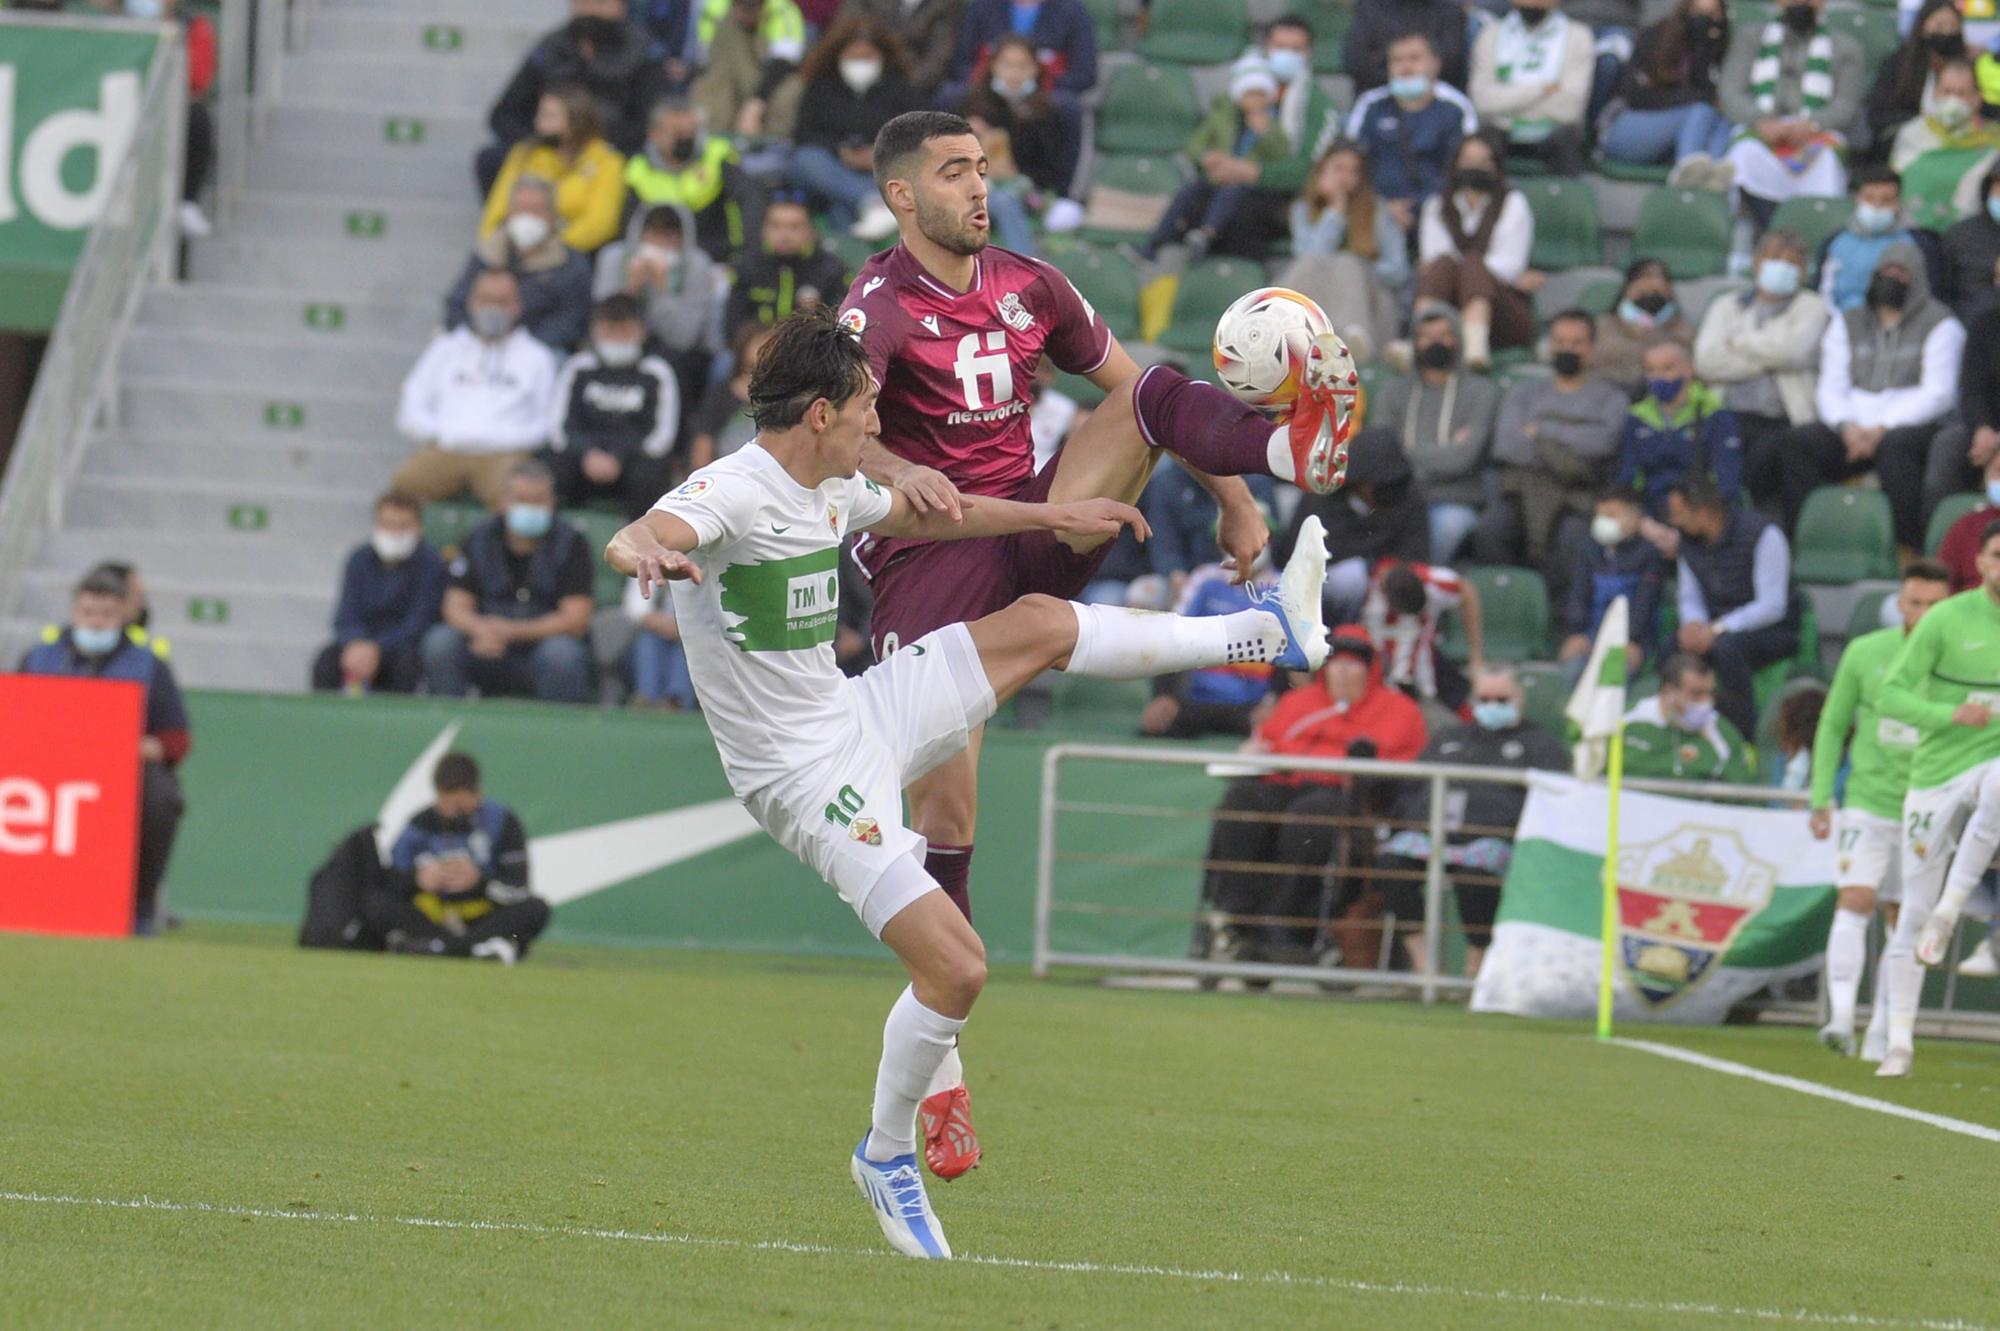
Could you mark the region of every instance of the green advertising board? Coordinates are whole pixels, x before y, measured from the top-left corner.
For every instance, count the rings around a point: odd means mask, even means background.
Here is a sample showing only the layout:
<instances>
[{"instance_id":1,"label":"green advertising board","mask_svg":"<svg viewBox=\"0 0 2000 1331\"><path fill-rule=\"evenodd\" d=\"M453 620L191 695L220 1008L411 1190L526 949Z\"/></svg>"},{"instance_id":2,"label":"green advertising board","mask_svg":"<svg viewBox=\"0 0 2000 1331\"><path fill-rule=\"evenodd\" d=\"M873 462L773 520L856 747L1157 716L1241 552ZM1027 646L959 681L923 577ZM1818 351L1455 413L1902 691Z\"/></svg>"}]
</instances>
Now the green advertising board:
<instances>
[{"instance_id":1,"label":"green advertising board","mask_svg":"<svg viewBox=\"0 0 2000 1331\"><path fill-rule=\"evenodd\" d=\"M7 21L0 15L0 328L40 332L54 325L73 268L136 129L143 100L146 72L159 43L157 33L89 23Z\"/></svg>"}]
</instances>

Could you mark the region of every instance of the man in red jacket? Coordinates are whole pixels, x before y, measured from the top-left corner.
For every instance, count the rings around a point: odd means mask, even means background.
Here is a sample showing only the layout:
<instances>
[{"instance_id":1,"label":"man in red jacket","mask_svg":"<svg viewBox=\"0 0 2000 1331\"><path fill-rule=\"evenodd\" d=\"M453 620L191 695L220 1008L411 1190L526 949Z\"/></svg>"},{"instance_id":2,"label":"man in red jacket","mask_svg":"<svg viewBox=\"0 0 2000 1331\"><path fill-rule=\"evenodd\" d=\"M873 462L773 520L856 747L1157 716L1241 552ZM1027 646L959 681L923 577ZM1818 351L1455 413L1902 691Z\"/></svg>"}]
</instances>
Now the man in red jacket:
<instances>
[{"instance_id":1,"label":"man in red jacket","mask_svg":"<svg viewBox=\"0 0 2000 1331\"><path fill-rule=\"evenodd\" d=\"M1219 808L1207 857L1214 864L1204 884L1204 898L1224 915L1260 917L1234 927L1237 960L1273 960L1310 942L1315 931L1305 923L1318 917L1326 872L1338 846L1354 839L1353 829L1330 821L1360 812L1364 796L1344 775L1314 772L1276 771L1232 781ZM1416 759L1428 739L1420 707L1398 689L1384 685L1374 646L1360 625L1345 625L1334 631L1331 655L1319 675L1284 694L1244 747L1247 752L1322 758L1350 757L1405 761ZM1286 866L1291 872L1273 872L1268 866Z\"/></svg>"}]
</instances>

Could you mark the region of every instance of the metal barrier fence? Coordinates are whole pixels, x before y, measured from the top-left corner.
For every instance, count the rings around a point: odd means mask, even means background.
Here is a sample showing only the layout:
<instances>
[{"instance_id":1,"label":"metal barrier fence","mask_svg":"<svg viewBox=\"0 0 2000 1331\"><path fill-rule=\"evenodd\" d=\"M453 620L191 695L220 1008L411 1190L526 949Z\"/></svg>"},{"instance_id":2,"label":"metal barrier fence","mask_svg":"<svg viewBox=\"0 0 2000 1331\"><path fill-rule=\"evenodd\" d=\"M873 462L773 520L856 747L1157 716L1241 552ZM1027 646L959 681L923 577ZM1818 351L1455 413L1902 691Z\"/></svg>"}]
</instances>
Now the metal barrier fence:
<instances>
[{"instance_id":1,"label":"metal barrier fence","mask_svg":"<svg viewBox=\"0 0 2000 1331\"><path fill-rule=\"evenodd\" d=\"M1445 865L1444 854L1449 827L1447 789L1475 783L1524 787L1531 777L1525 771L1470 766L1349 759L1315 759L1197 749L1067 742L1048 749L1043 762L1033 944L1033 973L1045 978L1053 967L1252 980L1377 983L1417 989L1424 1004L1436 1003L1439 994L1469 992L1473 981L1441 972L1447 877L1462 884L1479 879ZM1053 926L1057 915L1135 915L1186 922L1191 931L1209 912L1196 908L1166 906L1116 907L1061 901L1056 894L1056 867L1063 863L1205 872L1215 864L1205 855L1192 859L1154 853L1127 853L1115 849L1063 850L1059 838L1063 814L1104 815L1183 822L1198 818L1206 828L1214 816L1213 796L1204 808L1065 799L1060 784L1064 765L1091 762L1120 763L1180 769L1222 767L1231 775L1270 772L1327 773L1428 785L1424 820L1399 824L1376 815L1326 820L1371 829L1386 822L1427 832L1430 850L1423 872L1424 944L1415 972L1354 965L1327 966L1057 948ZM1637 779L1626 782L1630 789L1684 798L1805 808L1807 793L1759 786ZM1959 1009L1959 975L1955 965L1945 972L1938 1005L1922 1009L1920 1030L1932 1035L2000 1038L2000 1012ZM1818 1022L1818 1003L1758 999L1758 1010L1798 1022ZM1161 889L1185 901L1187 882L1182 877ZM1880 936L1871 936L1868 955L1875 956ZM1386 926L1381 961L1388 960Z\"/></svg>"},{"instance_id":2,"label":"metal barrier fence","mask_svg":"<svg viewBox=\"0 0 2000 1331\"><path fill-rule=\"evenodd\" d=\"M115 409L113 367L149 280L172 281L186 111L186 53L177 27L148 24L145 29L164 33L146 73L145 90L133 138L75 266L0 487L0 614L18 602L19 582L43 534L59 526L68 484L75 476L87 435L101 413Z\"/></svg>"},{"instance_id":3,"label":"metal barrier fence","mask_svg":"<svg viewBox=\"0 0 2000 1331\"><path fill-rule=\"evenodd\" d=\"M218 141L215 219L219 232L231 231L246 188L249 149L267 134L271 111L281 92L287 54L301 49L306 26L318 8L318 0L223 0L219 21L219 58L216 117Z\"/></svg>"}]
</instances>

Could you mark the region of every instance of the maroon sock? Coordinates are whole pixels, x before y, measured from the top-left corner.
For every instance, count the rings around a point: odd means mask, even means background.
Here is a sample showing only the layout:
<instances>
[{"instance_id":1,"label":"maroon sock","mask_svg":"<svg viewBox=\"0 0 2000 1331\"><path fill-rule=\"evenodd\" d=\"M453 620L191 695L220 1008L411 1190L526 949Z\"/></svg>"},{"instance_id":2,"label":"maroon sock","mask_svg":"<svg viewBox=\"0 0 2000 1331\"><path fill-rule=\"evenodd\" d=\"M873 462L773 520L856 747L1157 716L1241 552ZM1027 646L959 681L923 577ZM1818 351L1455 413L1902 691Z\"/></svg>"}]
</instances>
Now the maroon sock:
<instances>
[{"instance_id":1,"label":"maroon sock","mask_svg":"<svg viewBox=\"0 0 2000 1331\"><path fill-rule=\"evenodd\" d=\"M937 882L970 923L972 918L969 896L969 870L974 847L970 845L954 846L933 843L929 846L925 862L925 869Z\"/></svg>"},{"instance_id":2,"label":"maroon sock","mask_svg":"<svg viewBox=\"0 0 2000 1331\"><path fill-rule=\"evenodd\" d=\"M1172 453L1197 470L1213 475L1270 475L1268 444L1275 427L1273 422L1217 386L1194 380L1167 366L1153 366L1142 373L1133 396L1134 414L1146 443Z\"/></svg>"}]
</instances>

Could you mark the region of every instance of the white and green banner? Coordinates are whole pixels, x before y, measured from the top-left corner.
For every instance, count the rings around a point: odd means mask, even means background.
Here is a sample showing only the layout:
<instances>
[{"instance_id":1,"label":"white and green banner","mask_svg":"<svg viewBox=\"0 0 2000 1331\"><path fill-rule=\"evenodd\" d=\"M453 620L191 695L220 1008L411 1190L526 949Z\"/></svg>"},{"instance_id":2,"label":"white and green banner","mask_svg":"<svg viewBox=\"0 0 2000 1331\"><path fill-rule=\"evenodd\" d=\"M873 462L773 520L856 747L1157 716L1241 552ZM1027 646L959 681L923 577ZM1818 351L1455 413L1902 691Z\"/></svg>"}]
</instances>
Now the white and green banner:
<instances>
[{"instance_id":1,"label":"white and green banner","mask_svg":"<svg viewBox=\"0 0 2000 1331\"><path fill-rule=\"evenodd\" d=\"M1813 840L1802 812L1697 802L1627 791L1621 797L1614 1015L1620 1021L1719 1023L1733 1005L1770 984L1819 970L1834 905L1832 842ZM1472 1010L1582 1020L1594 1016L1599 984L1607 787L1563 776L1535 774L1504 887L1494 937L1475 985Z\"/></svg>"}]
</instances>

